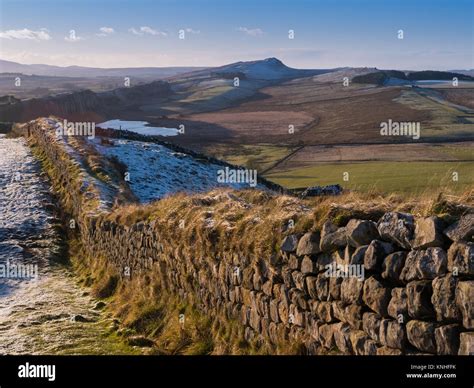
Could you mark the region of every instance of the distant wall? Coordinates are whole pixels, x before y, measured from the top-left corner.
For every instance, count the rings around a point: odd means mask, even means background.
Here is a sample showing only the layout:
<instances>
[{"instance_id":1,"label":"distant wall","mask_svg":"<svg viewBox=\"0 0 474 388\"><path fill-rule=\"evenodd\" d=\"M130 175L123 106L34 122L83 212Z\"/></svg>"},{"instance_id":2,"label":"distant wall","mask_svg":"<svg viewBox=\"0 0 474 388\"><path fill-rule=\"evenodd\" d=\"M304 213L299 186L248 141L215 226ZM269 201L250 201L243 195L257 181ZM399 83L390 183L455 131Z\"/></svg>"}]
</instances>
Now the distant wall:
<instances>
[{"instance_id":1,"label":"distant wall","mask_svg":"<svg viewBox=\"0 0 474 388\"><path fill-rule=\"evenodd\" d=\"M202 312L210 315L222 310L230 318L239 320L245 328L245 340L265 343L302 342L308 354L319 354L323 349L358 355L411 354L474 354L474 213L465 214L460 220L449 225L437 217L418 218L406 213L388 212L377 221L351 219L344 227L337 227L328 221L321 230L299 234L287 234L276 251L268 257L255 257L252 252L237 252L211 230L199 225L202 238L184 242L169 233L169 229L158 220L126 226L107 220L105 215L86 214L79 187L69 175L71 161L36 123L30 123L31 141L40 147L54 167L52 180L66 192L76 194L77 202L65 201L68 211L78 219L84 246L92 256L104 256L126 277L140 276L154 270L161 279L161 287L183 298L195 301ZM328 265L348 271L352 277L339 272L327 273ZM228 238L238 238L238 231L230 230Z\"/></svg>"}]
</instances>

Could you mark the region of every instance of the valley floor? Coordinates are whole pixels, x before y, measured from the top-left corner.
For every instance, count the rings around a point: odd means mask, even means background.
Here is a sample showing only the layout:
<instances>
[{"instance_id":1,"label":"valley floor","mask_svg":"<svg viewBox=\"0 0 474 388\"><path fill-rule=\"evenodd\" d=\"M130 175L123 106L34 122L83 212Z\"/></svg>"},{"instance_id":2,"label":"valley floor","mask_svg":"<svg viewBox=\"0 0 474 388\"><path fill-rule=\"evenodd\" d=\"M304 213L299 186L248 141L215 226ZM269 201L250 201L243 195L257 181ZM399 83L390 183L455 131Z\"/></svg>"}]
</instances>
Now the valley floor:
<instances>
[{"instance_id":1,"label":"valley floor","mask_svg":"<svg viewBox=\"0 0 474 388\"><path fill-rule=\"evenodd\" d=\"M471 99L472 85L461 88L403 88L389 87L369 88L358 85L344 90L338 84L322 81L315 77L296 80L261 90L266 98L221 111L194 115L189 118L213 124L227 135L216 144L204 136L194 143L192 137L180 140L207 153L231 162L255 168L266 178L288 188L295 188L339 183L345 188L364 192L373 191L384 193L396 192L413 194L437 191L460 193L474 185L474 136L474 113ZM395 121L420 122L420 139L380 136L380 122ZM296 127L293 135L285 134L288 122Z\"/></svg>"}]
</instances>

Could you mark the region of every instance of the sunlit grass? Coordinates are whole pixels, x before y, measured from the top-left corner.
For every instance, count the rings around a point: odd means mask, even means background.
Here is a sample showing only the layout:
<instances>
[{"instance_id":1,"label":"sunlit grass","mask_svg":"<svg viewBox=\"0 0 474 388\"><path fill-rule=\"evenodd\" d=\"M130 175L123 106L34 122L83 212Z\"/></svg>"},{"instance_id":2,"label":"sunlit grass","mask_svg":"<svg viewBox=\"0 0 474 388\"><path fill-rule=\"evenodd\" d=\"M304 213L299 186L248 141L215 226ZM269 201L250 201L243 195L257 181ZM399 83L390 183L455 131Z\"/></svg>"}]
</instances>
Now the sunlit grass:
<instances>
[{"instance_id":1,"label":"sunlit grass","mask_svg":"<svg viewBox=\"0 0 474 388\"><path fill-rule=\"evenodd\" d=\"M274 182L289 188L305 187L317 185L340 184L345 188L365 192L373 190L385 193L395 192L414 193L430 190L436 191L442 188L455 193L463 192L470 187L474 187L474 162L362 162L360 163L346 163L318 164L317 166L298 168L292 170L270 173L265 177ZM458 172L458 181L453 181L453 172ZM344 173L348 173L349 181L344 181Z\"/></svg>"},{"instance_id":2,"label":"sunlit grass","mask_svg":"<svg viewBox=\"0 0 474 388\"><path fill-rule=\"evenodd\" d=\"M204 150L206 153L235 165L244 166L248 168L257 168L258 171L262 171L272 166L291 152L293 148L285 146L277 146L270 144L241 145L227 144L213 144L213 145L205 148Z\"/></svg>"}]
</instances>

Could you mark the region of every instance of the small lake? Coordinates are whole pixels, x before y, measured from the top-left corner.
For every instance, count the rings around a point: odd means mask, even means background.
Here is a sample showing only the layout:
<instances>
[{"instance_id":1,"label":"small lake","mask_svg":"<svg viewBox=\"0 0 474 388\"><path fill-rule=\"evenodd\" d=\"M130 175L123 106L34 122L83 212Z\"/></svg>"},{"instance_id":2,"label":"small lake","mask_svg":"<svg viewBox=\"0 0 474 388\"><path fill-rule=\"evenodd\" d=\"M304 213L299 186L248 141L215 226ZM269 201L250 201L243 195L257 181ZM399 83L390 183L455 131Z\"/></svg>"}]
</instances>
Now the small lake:
<instances>
[{"instance_id":1,"label":"small lake","mask_svg":"<svg viewBox=\"0 0 474 388\"><path fill-rule=\"evenodd\" d=\"M450 80L419 80L415 81L415 84L420 85L437 85L450 84L453 82L451 78Z\"/></svg>"},{"instance_id":2,"label":"small lake","mask_svg":"<svg viewBox=\"0 0 474 388\"><path fill-rule=\"evenodd\" d=\"M113 119L96 125L103 128L109 128L119 130L126 130L137 133L142 135L155 136L175 136L179 134L178 129L174 128L161 127L151 126L148 122L144 121L129 121L117 119Z\"/></svg>"}]
</instances>

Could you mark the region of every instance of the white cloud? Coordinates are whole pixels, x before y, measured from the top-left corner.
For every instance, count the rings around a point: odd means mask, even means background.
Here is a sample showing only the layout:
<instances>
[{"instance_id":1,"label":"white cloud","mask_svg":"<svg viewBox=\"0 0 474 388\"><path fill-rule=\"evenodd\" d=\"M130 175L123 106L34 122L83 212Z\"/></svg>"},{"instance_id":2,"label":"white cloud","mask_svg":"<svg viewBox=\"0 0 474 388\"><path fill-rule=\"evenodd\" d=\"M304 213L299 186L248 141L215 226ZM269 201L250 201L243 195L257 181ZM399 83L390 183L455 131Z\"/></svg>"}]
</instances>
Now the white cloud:
<instances>
[{"instance_id":1,"label":"white cloud","mask_svg":"<svg viewBox=\"0 0 474 388\"><path fill-rule=\"evenodd\" d=\"M141 28L140 26L140 31L147 34L152 35L159 35L166 34L160 31L152 29L151 27L146 26L142 26Z\"/></svg>"},{"instance_id":2,"label":"white cloud","mask_svg":"<svg viewBox=\"0 0 474 388\"><path fill-rule=\"evenodd\" d=\"M133 34L136 35L143 35L143 33L141 33L134 28L129 28L128 31Z\"/></svg>"},{"instance_id":3,"label":"white cloud","mask_svg":"<svg viewBox=\"0 0 474 388\"><path fill-rule=\"evenodd\" d=\"M200 30L195 30L191 28L186 28L185 31L186 33L195 34L200 34Z\"/></svg>"},{"instance_id":4,"label":"white cloud","mask_svg":"<svg viewBox=\"0 0 474 388\"><path fill-rule=\"evenodd\" d=\"M70 30L68 35L64 38L65 41L73 43L76 42L84 40L84 38L77 35L75 30Z\"/></svg>"},{"instance_id":5,"label":"white cloud","mask_svg":"<svg viewBox=\"0 0 474 388\"><path fill-rule=\"evenodd\" d=\"M7 39L17 39L32 40L39 41L50 40L52 39L47 29L43 28L36 31L25 28L20 30L12 30L0 31L0 38Z\"/></svg>"},{"instance_id":6,"label":"white cloud","mask_svg":"<svg viewBox=\"0 0 474 388\"><path fill-rule=\"evenodd\" d=\"M244 27L239 27L237 30L251 36L260 36L264 34L264 32L262 29L258 28L248 29L250 28Z\"/></svg>"},{"instance_id":7,"label":"white cloud","mask_svg":"<svg viewBox=\"0 0 474 388\"><path fill-rule=\"evenodd\" d=\"M139 30L138 30L134 28L130 28L128 31L133 34L136 35L141 36L145 34L149 35L158 36L165 36L169 35L165 32L158 30L156 30L148 26L141 26Z\"/></svg>"},{"instance_id":8,"label":"white cloud","mask_svg":"<svg viewBox=\"0 0 474 388\"><path fill-rule=\"evenodd\" d=\"M98 30L101 31L95 35L102 37L104 37L112 34L116 31L113 28L109 27L102 27Z\"/></svg>"}]
</instances>

